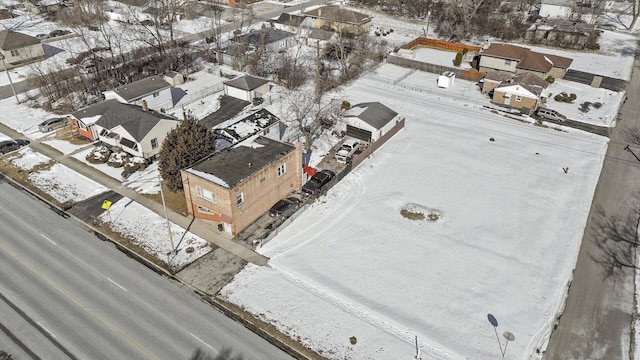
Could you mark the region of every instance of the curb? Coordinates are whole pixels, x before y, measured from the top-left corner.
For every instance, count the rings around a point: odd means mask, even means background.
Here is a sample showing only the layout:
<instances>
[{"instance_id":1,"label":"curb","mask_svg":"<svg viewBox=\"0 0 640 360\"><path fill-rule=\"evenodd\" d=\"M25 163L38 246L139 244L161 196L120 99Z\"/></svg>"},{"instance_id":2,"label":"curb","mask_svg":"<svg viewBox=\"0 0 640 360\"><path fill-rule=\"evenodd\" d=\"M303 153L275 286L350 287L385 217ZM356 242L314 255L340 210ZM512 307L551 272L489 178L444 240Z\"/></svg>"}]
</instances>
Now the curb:
<instances>
[{"instance_id":1,"label":"curb","mask_svg":"<svg viewBox=\"0 0 640 360\"><path fill-rule=\"evenodd\" d=\"M167 270L157 265L138 254L119 242L115 241L91 225L70 214L24 186L11 178L0 173L0 181L5 180L10 185L17 189L25 192L47 205L53 211L62 217L70 220L86 229L100 240L112 243L116 248L127 256L133 259L159 275L164 276L168 278L192 289L200 298L232 320L241 324L252 332L289 355L300 360L310 360L317 359L306 356L287 344L281 341L276 337L272 335L261 327L259 322L253 322L248 320L237 313L217 299L192 285L183 281L178 277Z\"/></svg>"}]
</instances>

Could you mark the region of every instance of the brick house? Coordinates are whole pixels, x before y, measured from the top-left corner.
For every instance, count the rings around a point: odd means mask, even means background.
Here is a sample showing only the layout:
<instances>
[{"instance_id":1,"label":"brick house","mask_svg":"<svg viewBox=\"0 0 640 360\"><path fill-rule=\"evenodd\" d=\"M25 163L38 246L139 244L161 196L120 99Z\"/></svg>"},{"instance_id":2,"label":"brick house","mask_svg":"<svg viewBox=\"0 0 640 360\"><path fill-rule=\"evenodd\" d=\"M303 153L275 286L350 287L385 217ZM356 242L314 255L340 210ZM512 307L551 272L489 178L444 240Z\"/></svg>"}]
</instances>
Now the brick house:
<instances>
[{"instance_id":1,"label":"brick house","mask_svg":"<svg viewBox=\"0 0 640 360\"><path fill-rule=\"evenodd\" d=\"M293 191L301 188L302 174L302 155L300 146L280 142L264 137L250 139L235 146L213 154L201 160L189 168L181 170L182 181L189 214L194 217L217 222L220 230L233 235L237 234L269 210L276 202L285 197Z\"/></svg>"},{"instance_id":2,"label":"brick house","mask_svg":"<svg viewBox=\"0 0 640 360\"><path fill-rule=\"evenodd\" d=\"M531 114L534 110L538 108L542 100L541 97L543 91L549 84L548 82L531 73L521 73L510 76L512 77L506 79L493 89L493 95L492 102L499 105L511 108L519 109L523 113Z\"/></svg>"},{"instance_id":3,"label":"brick house","mask_svg":"<svg viewBox=\"0 0 640 360\"><path fill-rule=\"evenodd\" d=\"M487 73L492 71L502 73L519 73L528 72L533 73L543 79L549 76L556 78L562 78L571 64L573 60L565 57L531 51L529 48L500 43L495 43L480 52L479 71Z\"/></svg>"},{"instance_id":4,"label":"brick house","mask_svg":"<svg viewBox=\"0 0 640 360\"><path fill-rule=\"evenodd\" d=\"M357 12L335 5L328 5L304 12L303 15L313 20L313 28L330 29L337 32L345 32L353 34L362 34L368 32L371 24L371 18L366 14Z\"/></svg>"}]
</instances>

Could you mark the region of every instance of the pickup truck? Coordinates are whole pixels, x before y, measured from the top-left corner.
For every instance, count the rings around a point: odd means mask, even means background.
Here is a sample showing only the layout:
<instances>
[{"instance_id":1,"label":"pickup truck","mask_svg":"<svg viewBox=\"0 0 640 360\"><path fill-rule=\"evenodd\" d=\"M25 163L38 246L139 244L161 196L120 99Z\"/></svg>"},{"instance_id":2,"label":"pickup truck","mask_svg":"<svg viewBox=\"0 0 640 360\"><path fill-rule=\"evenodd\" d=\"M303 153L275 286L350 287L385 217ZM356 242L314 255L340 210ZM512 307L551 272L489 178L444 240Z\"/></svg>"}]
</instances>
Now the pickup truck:
<instances>
[{"instance_id":1,"label":"pickup truck","mask_svg":"<svg viewBox=\"0 0 640 360\"><path fill-rule=\"evenodd\" d=\"M347 160L353 156L355 152L359 150L360 146L359 140L355 139L347 139L343 144L340 149L336 152L335 157L337 161L345 164Z\"/></svg>"}]
</instances>

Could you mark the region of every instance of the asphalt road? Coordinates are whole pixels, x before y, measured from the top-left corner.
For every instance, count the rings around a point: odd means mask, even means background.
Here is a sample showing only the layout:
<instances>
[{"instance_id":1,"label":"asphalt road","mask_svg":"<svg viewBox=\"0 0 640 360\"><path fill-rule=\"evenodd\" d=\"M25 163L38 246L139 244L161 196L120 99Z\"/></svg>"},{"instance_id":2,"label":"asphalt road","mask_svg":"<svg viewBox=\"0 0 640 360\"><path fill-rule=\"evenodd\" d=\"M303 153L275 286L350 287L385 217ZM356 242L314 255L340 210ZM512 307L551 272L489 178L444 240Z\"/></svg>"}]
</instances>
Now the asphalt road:
<instances>
[{"instance_id":1,"label":"asphalt road","mask_svg":"<svg viewBox=\"0 0 640 360\"><path fill-rule=\"evenodd\" d=\"M628 98L621 110L621 120L610 135L610 141L588 219L565 309L559 322L557 329L553 332L544 358L553 360L588 359L626 359L630 358L631 332L634 292L634 270L629 267L635 260L633 243L637 241L637 233L640 204L640 162L626 149L629 130L640 126L640 62L636 59L631 80L627 87ZM630 149L640 157L640 147L631 145Z\"/></svg>"},{"instance_id":2,"label":"asphalt road","mask_svg":"<svg viewBox=\"0 0 640 360\"><path fill-rule=\"evenodd\" d=\"M0 230L0 346L14 355L15 359L187 359L199 348L219 359L292 359L252 332L213 309L186 288L147 269L142 265L124 255L107 242L100 241L78 225L52 212L40 202L4 182L0 182L0 224L12 224Z\"/></svg>"}]
</instances>

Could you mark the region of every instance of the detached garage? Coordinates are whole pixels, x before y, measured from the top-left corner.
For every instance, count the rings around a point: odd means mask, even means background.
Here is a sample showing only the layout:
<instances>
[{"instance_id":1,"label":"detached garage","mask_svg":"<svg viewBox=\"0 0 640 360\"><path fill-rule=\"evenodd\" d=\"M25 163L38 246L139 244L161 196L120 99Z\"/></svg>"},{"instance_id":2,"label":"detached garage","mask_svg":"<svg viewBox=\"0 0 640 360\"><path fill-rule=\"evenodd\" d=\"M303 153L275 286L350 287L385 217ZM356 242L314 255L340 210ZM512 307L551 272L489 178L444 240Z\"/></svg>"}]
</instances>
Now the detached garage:
<instances>
[{"instance_id":1,"label":"detached garage","mask_svg":"<svg viewBox=\"0 0 640 360\"><path fill-rule=\"evenodd\" d=\"M373 143L382 137L389 131L393 129L399 119L398 113L378 102L370 102L354 105L343 113L337 124L339 130L346 133L347 136L362 140L364 142Z\"/></svg>"},{"instance_id":2,"label":"detached garage","mask_svg":"<svg viewBox=\"0 0 640 360\"><path fill-rule=\"evenodd\" d=\"M267 80L247 75L244 75L224 83L224 94L245 101L252 102L256 98L261 98L269 92L269 81Z\"/></svg>"}]
</instances>

